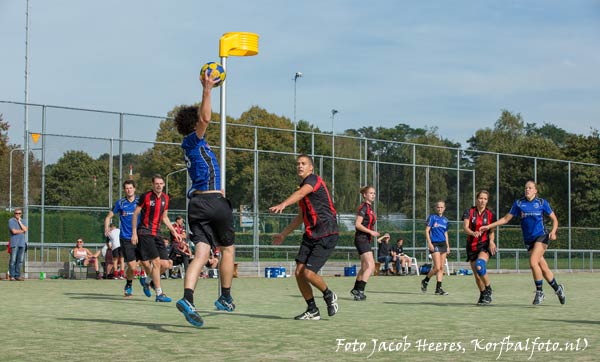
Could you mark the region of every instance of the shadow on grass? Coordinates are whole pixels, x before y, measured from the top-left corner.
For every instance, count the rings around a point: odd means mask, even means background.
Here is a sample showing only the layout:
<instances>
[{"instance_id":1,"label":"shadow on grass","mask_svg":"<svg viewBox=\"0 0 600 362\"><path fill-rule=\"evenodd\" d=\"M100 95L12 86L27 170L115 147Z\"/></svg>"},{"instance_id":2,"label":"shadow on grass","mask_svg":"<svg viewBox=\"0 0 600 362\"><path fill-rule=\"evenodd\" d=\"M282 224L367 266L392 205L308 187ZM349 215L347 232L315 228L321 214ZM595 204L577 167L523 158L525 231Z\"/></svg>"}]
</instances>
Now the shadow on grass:
<instances>
[{"instance_id":1,"label":"shadow on grass","mask_svg":"<svg viewBox=\"0 0 600 362\"><path fill-rule=\"evenodd\" d=\"M401 302L388 302L382 302L385 304L412 305L430 305L434 306L457 307L469 307L486 309L491 308L505 308L526 307L530 307L520 304L500 304L478 305L475 303L468 303L446 302L439 302L423 301Z\"/></svg>"},{"instance_id":2,"label":"shadow on grass","mask_svg":"<svg viewBox=\"0 0 600 362\"><path fill-rule=\"evenodd\" d=\"M111 300L128 301L137 300L133 298L128 298L121 295L104 294L98 293L64 293L64 295L74 299L86 299L107 300Z\"/></svg>"},{"instance_id":3,"label":"shadow on grass","mask_svg":"<svg viewBox=\"0 0 600 362\"><path fill-rule=\"evenodd\" d=\"M110 319L100 319L78 318L58 318L58 320L68 321L83 322L101 323L106 324L117 325L134 326L145 327L151 330L160 332L169 333L188 333L186 332L181 332L173 331L165 329L165 327L170 327L187 328L198 329L192 326L180 324L175 325L171 324L147 323L136 321L122 321ZM200 329L218 329L215 327L204 327Z\"/></svg>"},{"instance_id":4,"label":"shadow on grass","mask_svg":"<svg viewBox=\"0 0 600 362\"><path fill-rule=\"evenodd\" d=\"M584 320L571 320L553 319L541 319L542 321L555 322L571 323L576 324L587 324L600 325L600 321Z\"/></svg>"}]
</instances>

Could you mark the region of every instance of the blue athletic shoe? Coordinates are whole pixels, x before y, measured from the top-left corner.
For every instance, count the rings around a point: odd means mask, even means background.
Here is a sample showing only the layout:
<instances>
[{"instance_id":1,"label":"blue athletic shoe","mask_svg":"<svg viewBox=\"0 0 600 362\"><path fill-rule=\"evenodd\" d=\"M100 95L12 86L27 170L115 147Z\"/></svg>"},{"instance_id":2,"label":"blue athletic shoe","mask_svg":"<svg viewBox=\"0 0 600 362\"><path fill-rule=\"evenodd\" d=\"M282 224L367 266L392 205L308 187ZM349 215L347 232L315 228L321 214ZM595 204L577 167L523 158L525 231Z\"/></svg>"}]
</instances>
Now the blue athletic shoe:
<instances>
[{"instance_id":1,"label":"blue athletic shoe","mask_svg":"<svg viewBox=\"0 0 600 362\"><path fill-rule=\"evenodd\" d=\"M124 297L131 297L132 295L132 286L130 285L126 285L124 289Z\"/></svg>"},{"instance_id":2,"label":"blue athletic shoe","mask_svg":"<svg viewBox=\"0 0 600 362\"><path fill-rule=\"evenodd\" d=\"M217 309L229 312L233 312L235 309L235 303L234 305L233 300L231 297L227 298L221 295L214 303Z\"/></svg>"},{"instance_id":3,"label":"blue athletic shoe","mask_svg":"<svg viewBox=\"0 0 600 362\"><path fill-rule=\"evenodd\" d=\"M203 326L203 319L196 310L193 304L184 299L179 299L176 304L177 309L183 314L188 322L195 327L199 328Z\"/></svg>"},{"instance_id":4,"label":"blue athletic shoe","mask_svg":"<svg viewBox=\"0 0 600 362\"><path fill-rule=\"evenodd\" d=\"M150 298L152 295L152 294L148 285L146 282L146 278L144 277L143 277L139 279L140 283L143 288L143 291L146 296L146 297Z\"/></svg>"},{"instance_id":5,"label":"blue athletic shoe","mask_svg":"<svg viewBox=\"0 0 600 362\"><path fill-rule=\"evenodd\" d=\"M155 302L167 302L167 303L172 301L172 299L167 296L163 293L164 294L157 295L155 299Z\"/></svg>"}]
</instances>

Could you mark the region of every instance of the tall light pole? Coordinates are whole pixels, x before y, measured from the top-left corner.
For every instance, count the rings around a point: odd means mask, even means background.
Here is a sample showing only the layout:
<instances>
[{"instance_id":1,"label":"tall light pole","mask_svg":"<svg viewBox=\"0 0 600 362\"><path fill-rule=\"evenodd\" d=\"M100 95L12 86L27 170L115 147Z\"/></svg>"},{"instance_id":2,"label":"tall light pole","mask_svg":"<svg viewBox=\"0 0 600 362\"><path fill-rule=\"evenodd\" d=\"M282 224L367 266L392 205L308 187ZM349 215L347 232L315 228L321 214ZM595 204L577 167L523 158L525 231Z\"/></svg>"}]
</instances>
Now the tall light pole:
<instances>
[{"instance_id":1,"label":"tall light pole","mask_svg":"<svg viewBox=\"0 0 600 362\"><path fill-rule=\"evenodd\" d=\"M334 119L335 115L340 111L333 109L331 110L332 132L332 183L331 192L332 198L334 197L335 187L335 168L334 164L335 156L335 142Z\"/></svg>"},{"instance_id":2,"label":"tall light pole","mask_svg":"<svg viewBox=\"0 0 600 362\"><path fill-rule=\"evenodd\" d=\"M299 72L296 72L294 78L293 77L294 83L294 110L293 114L294 134L294 152L296 155L297 151L297 137L296 133L297 129L296 116L296 97L297 79L303 76L303 73Z\"/></svg>"},{"instance_id":3,"label":"tall light pole","mask_svg":"<svg viewBox=\"0 0 600 362\"><path fill-rule=\"evenodd\" d=\"M23 149L21 148L16 148L11 150L10 149L9 156L9 210L12 211L12 164L13 162L12 155L14 151L21 151L22 153Z\"/></svg>"},{"instance_id":4,"label":"tall light pole","mask_svg":"<svg viewBox=\"0 0 600 362\"><path fill-rule=\"evenodd\" d=\"M165 178L165 193L168 194L169 184L169 176L174 174L177 173L182 172L187 170L187 167L185 167L171 172L166 175ZM176 164L176 166L186 166L183 164ZM185 190L185 193L187 193L187 189ZM186 186L187 188L187 185Z\"/></svg>"}]
</instances>

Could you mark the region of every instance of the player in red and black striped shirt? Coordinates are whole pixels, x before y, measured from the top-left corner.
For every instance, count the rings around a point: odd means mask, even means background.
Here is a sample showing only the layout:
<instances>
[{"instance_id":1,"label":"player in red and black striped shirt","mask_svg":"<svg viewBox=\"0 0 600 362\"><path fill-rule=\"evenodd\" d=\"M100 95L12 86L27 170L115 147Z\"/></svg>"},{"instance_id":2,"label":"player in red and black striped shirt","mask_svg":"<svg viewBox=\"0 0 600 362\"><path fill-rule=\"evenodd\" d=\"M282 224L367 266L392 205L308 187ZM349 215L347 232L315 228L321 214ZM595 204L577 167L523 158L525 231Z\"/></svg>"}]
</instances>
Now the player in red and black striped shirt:
<instances>
[{"instance_id":1,"label":"player in red and black striped shirt","mask_svg":"<svg viewBox=\"0 0 600 362\"><path fill-rule=\"evenodd\" d=\"M463 228L467 236L467 242L466 246L467 252L467 261L470 262L477 285L480 291L479 305L483 305L491 303L492 299L492 291L488 275L486 270L488 261L491 255L495 255L496 251L496 246L494 240L495 235L494 230L480 231L481 226L492 224L496 219L492 211L487 208L487 204L489 199L489 192L481 189L476 196L476 205L465 211L463 218Z\"/></svg>"},{"instance_id":2,"label":"player in red and black striped shirt","mask_svg":"<svg viewBox=\"0 0 600 362\"><path fill-rule=\"evenodd\" d=\"M375 264L372 249L372 237L377 237L381 234L374 230L376 220L376 216L373 210L372 205L375 199L376 193L375 188L371 186L366 186L360 189L363 200L358 210L355 223L355 236L354 243L360 256L361 264L361 268L357 274L354 286L350 293L356 301L367 300L364 291L370 275L374 272Z\"/></svg>"},{"instance_id":3,"label":"player in red and black striped shirt","mask_svg":"<svg viewBox=\"0 0 600 362\"><path fill-rule=\"evenodd\" d=\"M173 236L178 241L182 240L180 236L173 227L168 217L167 213L169 201L168 195L162 192L164 185L164 181L161 175L154 175L152 179L152 190L140 195L138 201L132 220L132 237L131 241L133 245L137 245L137 250L139 254L141 262L147 273L152 279L152 286L156 292L156 302L170 302L171 298L167 297L162 291L160 284L160 277L162 264L161 260L168 260L168 255L160 231L160 226L161 220L167 227ZM144 288L144 292L148 297L152 296L143 277L140 282Z\"/></svg>"},{"instance_id":4,"label":"player in red and black striped shirt","mask_svg":"<svg viewBox=\"0 0 600 362\"><path fill-rule=\"evenodd\" d=\"M296 160L297 175L302 179L298 189L283 202L268 209L274 213L280 213L288 206L299 203L299 213L282 232L273 236L273 243L277 245L281 244L286 236L298 227L304 222L305 230L299 252L296 258L296 267L295 276L300 290L308 306L307 311L294 318L316 320L320 319L320 313L315 304L312 285L321 291L326 302L329 316L333 316L338 311L337 295L328 288L324 280L317 273L325 263L335 248L338 238L338 228L335 209L331 197L323 179L313 173L314 168L312 158L307 155L299 155Z\"/></svg>"}]
</instances>

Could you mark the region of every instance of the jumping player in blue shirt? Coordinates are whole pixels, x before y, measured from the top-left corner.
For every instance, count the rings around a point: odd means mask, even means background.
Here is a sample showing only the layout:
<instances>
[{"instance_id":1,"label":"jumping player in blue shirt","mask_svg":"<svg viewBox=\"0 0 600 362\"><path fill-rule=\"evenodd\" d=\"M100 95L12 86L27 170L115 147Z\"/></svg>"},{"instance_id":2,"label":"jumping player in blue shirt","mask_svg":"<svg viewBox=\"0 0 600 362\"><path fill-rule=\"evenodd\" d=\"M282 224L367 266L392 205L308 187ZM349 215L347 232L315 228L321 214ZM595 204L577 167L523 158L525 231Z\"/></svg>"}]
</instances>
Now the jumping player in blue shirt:
<instances>
[{"instance_id":1,"label":"jumping player in blue shirt","mask_svg":"<svg viewBox=\"0 0 600 362\"><path fill-rule=\"evenodd\" d=\"M421 290L424 294L427 290L428 282L432 276L436 275L437 283L435 293L437 295L447 295L448 293L442 289L443 269L446 262L446 258L450 251L450 247L448 233L448 219L444 216L445 206L445 202L441 200L436 203L436 214L432 214L428 217L425 231L427 243L433 262L433 266L421 283Z\"/></svg>"},{"instance_id":2,"label":"jumping player in blue shirt","mask_svg":"<svg viewBox=\"0 0 600 362\"><path fill-rule=\"evenodd\" d=\"M234 245L235 237L231 202L225 196L221 189L220 168L215 154L207 142L205 137L211 118L211 92L219 78L212 79L210 75L201 79L203 88L201 105L182 108L178 113L174 121L178 131L184 138L181 146L185 155L185 159L192 185L186 194L189 200L188 209L189 238L195 246L195 256L189 265L185 275L183 298L176 303L178 310L183 313L187 321L194 326L200 328L203 324L203 320L194 306L194 292L197 281L204 266L207 262L212 248L219 247L221 252L221 260L219 264L219 274L221 285L221 294L214 304L218 310L233 312L235 308L231 294L231 290L234 267ZM223 146L220 152L225 152Z\"/></svg>"},{"instance_id":3,"label":"jumping player in blue shirt","mask_svg":"<svg viewBox=\"0 0 600 362\"><path fill-rule=\"evenodd\" d=\"M525 197L515 201L510 211L502 218L495 222L480 228L481 232L492 228L506 224L514 217L518 216L521 220L521 226L523 234L524 242L530 256L530 264L536 288L536 293L532 304L539 305L544 299L544 293L542 287L544 277L554 290L561 304L566 304L566 299L564 285L557 283L544 257L544 254L548 246L549 240L556 240L556 235L558 227L558 220L547 200L537 197L537 189L534 180L528 180L525 185ZM547 215L552 221L552 228L548 234L544 228L544 215Z\"/></svg>"}]
</instances>

